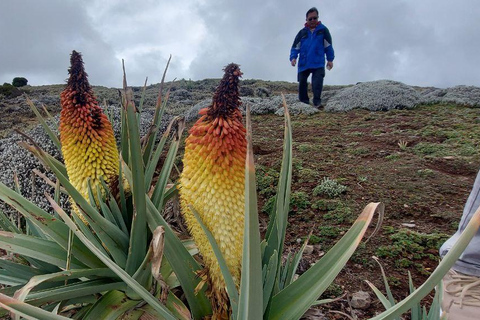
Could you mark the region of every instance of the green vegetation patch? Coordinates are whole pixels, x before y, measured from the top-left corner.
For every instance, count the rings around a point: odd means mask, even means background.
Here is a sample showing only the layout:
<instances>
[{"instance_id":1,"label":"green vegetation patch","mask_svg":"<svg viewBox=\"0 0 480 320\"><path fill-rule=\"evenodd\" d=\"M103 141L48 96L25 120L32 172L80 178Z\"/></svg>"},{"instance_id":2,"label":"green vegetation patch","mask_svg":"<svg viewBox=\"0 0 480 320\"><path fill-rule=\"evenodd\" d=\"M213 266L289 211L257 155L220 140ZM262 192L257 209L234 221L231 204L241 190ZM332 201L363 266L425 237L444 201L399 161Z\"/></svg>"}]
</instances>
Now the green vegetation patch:
<instances>
[{"instance_id":1,"label":"green vegetation patch","mask_svg":"<svg viewBox=\"0 0 480 320\"><path fill-rule=\"evenodd\" d=\"M313 193L315 196L320 195L325 195L331 198L333 198L337 197L343 193L347 190L347 187L341 184L336 180L333 180L328 177L324 177L321 184L320 184L313 189Z\"/></svg>"},{"instance_id":2,"label":"green vegetation patch","mask_svg":"<svg viewBox=\"0 0 480 320\"><path fill-rule=\"evenodd\" d=\"M308 208L312 205L311 204L309 200L309 196L306 192L300 191L296 191L298 192L294 192L291 194L290 205L290 212L298 212Z\"/></svg>"},{"instance_id":3,"label":"green vegetation patch","mask_svg":"<svg viewBox=\"0 0 480 320\"><path fill-rule=\"evenodd\" d=\"M437 143L423 142L421 142L414 146L414 152L419 156L433 156L437 157L446 156L448 153L448 149L445 145Z\"/></svg>"},{"instance_id":4,"label":"green vegetation patch","mask_svg":"<svg viewBox=\"0 0 480 320\"><path fill-rule=\"evenodd\" d=\"M426 274L430 273L424 268L422 262L426 259L433 261L438 261L438 248L450 237L446 234L440 233L425 234L406 229L400 229L399 231L390 235L389 238L392 243L391 245L381 246L376 250L376 256L383 258L389 258L394 260L394 264L396 268L408 268L413 267L422 273ZM391 232L393 230L386 230Z\"/></svg>"},{"instance_id":5,"label":"green vegetation patch","mask_svg":"<svg viewBox=\"0 0 480 320\"><path fill-rule=\"evenodd\" d=\"M324 220L331 221L332 223L336 223L340 224L345 223L349 223L349 224L354 222L356 217L355 216L352 209L349 206L342 202L341 201L334 210L330 211L326 214L323 216Z\"/></svg>"},{"instance_id":6,"label":"green vegetation patch","mask_svg":"<svg viewBox=\"0 0 480 320\"><path fill-rule=\"evenodd\" d=\"M279 172L272 168L268 168L264 166L257 166L256 171L257 189L260 194L266 196L264 197L269 197L276 194L277 185L279 177Z\"/></svg>"},{"instance_id":7,"label":"green vegetation patch","mask_svg":"<svg viewBox=\"0 0 480 320\"><path fill-rule=\"evenodd\" d=\"M307 182L315 182L317 179L319 173L316 170L308 168L302 168L295 174L294 172L294 175L298 176L298 182L302 183Z\"/></svg>"},{"instance_id":8,"label":"green vegetation patch","mask_svg":"<svg viewBox=\"0 0 480 320\"><path fill-rule=\"evenodd\" d=\"M297 150L303 153L305 152L309 152L313 150L314 150L314 146L312 144L306 143L302 143L297 146Z\"/></svg>"},{"instance_id":9,"label":"green vegetation patch","mask_svg":"<svg viewBox=\"0 0 480 320\"><path fill-rule=\"evenodd\" d=\"M22 91L20 90L16 87L11 84L7 83L4 83L4 84L0 86L0 94L6 96L4 97L13 98L19 96L22 94Z\"/></svg>"},{"instance_id":10,"label":"green vegetation patch","mask_svg":"<svg viewBox=\"0 0 480 320\"><path fill-rule=\"evenodd\" d=\"M309 199L309 195L306 192L299 191L291 193L290 204L290 208L289 213L291 214L300 213L306 209L310 208L311 204ZM269 214L273 213L273 210L275 210L276 194L268 199L265 203L262 208L262 212Z\"/></svg>"}]
</instances>

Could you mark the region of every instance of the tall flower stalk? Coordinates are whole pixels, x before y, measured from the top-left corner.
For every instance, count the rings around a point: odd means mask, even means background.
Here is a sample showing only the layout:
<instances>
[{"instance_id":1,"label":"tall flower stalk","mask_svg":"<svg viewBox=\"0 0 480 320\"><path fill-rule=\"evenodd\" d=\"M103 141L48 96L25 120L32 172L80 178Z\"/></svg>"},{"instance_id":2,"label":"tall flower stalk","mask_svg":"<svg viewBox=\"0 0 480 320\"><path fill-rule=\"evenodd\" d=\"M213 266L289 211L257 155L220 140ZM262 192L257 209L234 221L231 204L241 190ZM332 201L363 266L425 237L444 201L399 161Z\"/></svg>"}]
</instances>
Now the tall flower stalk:
<instances>
[{"instance_id":1,"label":"tall flower stalk","mask_svg":"<svg viewBox=\"0 0 480 320\"><path fill-rule=\"evenodd\" d=\"M93 191L100 184L102 177L107 183L114 177L118 176L118 166L119 160L117 147L111 123L98 104L88 80L81 54L73 50L70 60L69 77L67 85L61 95L61 113L59 130L62 150L68 175L73 186L88 200L88 181L90 181Z\"/></svg>"},{"instance_id":2,"label":"tall flower stalk","mask_svg":"<svg viewBox=\"0 0 480 320\"><path fill-rule=\"evenodd\" d=\"M238 65L232 63L225 67L223 77L217 89L210 106L199 111L201 117L190 130L185 146L184 167L181 177L181 186L180 191L182 211L189 229L203 256L211 288L211 295L214 300L215 318L224 318L228 316L228 299L225 288L225 283L216 257L206 236L197 220L189 207L193 206L206 226L211 232L219 246L231 274L237 287L240 283L240 279L243 243L244 215L245 204L244 195L246 144L246 131L242 121L242 115L239 109L240 103L238 86L241 73Z\"/></svg>"}]
</instances>

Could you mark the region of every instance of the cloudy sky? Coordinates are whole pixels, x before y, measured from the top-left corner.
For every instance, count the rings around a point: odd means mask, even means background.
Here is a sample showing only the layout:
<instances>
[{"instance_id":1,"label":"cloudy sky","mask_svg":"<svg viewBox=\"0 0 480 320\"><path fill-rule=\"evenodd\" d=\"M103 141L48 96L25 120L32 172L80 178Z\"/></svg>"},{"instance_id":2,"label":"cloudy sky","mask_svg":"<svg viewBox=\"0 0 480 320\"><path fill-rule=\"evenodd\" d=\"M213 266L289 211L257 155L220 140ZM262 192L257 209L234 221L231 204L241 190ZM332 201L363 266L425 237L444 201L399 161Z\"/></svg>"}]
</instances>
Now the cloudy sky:
<instances>
[{"instance_id":1,"label":"cloudy sky","mask_svg":"<svg viewBox=\"0 0 480 320\"><path fill-rule=\"evenodd\" d=\"M296 33L304 26L306 10L315 5L320 12L320 19L330 30L336 55L334 69L327 73L325 84L346 84L383 79L400 81L410 85L449 87L457 85L480 85L480 7L477 0L328 0L324 1L288 0L86 0L0 0L0 84L11 81L16 76L26 77L31 85L57 84L64 83L68 75L69 55L73 49L82 52L91 84L118 87L122 86L121 59L125 60L129 85L142 86L147 75L150 83L159 83L169 54L173 56L166 80L220 78L223 66L231 62L241 64L245 79L296 81L296 69L289 64L289 51Z\"/></svg>"}]
</instances>

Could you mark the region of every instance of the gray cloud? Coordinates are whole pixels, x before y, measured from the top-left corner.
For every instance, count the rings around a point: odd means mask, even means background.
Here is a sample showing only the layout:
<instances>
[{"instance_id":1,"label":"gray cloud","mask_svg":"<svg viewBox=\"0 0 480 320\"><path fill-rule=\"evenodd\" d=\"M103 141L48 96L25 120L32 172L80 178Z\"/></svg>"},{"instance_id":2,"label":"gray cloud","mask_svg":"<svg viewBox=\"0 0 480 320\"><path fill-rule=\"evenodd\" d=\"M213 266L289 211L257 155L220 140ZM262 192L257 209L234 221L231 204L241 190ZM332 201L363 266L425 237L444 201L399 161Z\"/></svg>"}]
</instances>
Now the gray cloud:
<instances>
[{"instance_id":1,"label":"gray cloud","mask_svg":"<svg viewBox=\"0 0 480 320\"><path fill-rule=\"evenodd\" d=\"M114 84L109 82L105 83L105 75L111 75L114 71L115 63L114 59L115 53L113 47L102 40L102 36L91 27L89 18L79 4L71 1L51 0L47 2L20 0L12 1L8 0L0 2L0 41L2 49L0 53L0 82L10 82L16 76L25 76L31 84L43 84L62 83L68 76L69 55L73 49L84 53L84 60L88 67L91 82L95 84ZM117 75L120 75L121 67Z\"/></svg>"},{"instance_id":2,"label":"gray cloud","mask_svg":"<svg viewBox=\"0 0 480 320\"><path fill-rule=\"evenodd\" d=\"M16 76L25 76L32 85L63 83L67 76L70 52L74 49L83 53L91 84L121 87L121 59L125 59L128 80L130 85L142 85L147 75L150 83L159 82L168 57L173 56L167 79L183 78L196 80L221 76L223 67L232 61L241 65L245 78L296 81L296 69L290 66L288 59L290 47L296 34L303 26L306 10L315 4L320 12L320 19L331 30L336 56L334 69L327 73L326 84L345 84L382 79L398 80L411 85L447 87L462 84L480 86L479 68L480 62L479 8L474 0L460 0L454 3L445 0L401 1L366 0L362 1L342 0L317 2L307 1L266 0L262 1L180 0L174 2L148 0L137 3L125 0L66 0L1 0L0 5L0 83L9 82Z\"/></svg>"}]
</instances>

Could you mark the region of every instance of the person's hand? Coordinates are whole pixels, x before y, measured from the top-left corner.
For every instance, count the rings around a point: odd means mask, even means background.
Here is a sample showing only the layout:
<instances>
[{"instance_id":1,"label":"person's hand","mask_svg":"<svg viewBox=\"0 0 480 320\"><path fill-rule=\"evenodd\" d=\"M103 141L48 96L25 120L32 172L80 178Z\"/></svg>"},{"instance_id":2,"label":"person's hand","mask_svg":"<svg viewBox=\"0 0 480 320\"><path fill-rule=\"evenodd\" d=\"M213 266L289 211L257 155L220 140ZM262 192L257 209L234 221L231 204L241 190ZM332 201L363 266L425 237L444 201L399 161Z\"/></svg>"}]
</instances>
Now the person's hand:
<instances>
[{"instance_id":1,"label":"person's hand","mask_svg":"<svg viewBox=\"0 0 480 320\"><path fill-rule=\"evenodd\" d=\"M327 61L327 65L326 66L328 70L331 70L333 67L333 61Z\"/></svg>"},{"instance_id":2,"label":"person's hand","mask_svg":"<svg viewBox=\"0 0 480 320\"><path fill-rule=\"evenodd\" d=\"M291 62L291 64L294 68L296 64L296 59L292 59Z\"/></svg>"}]
</instances>

